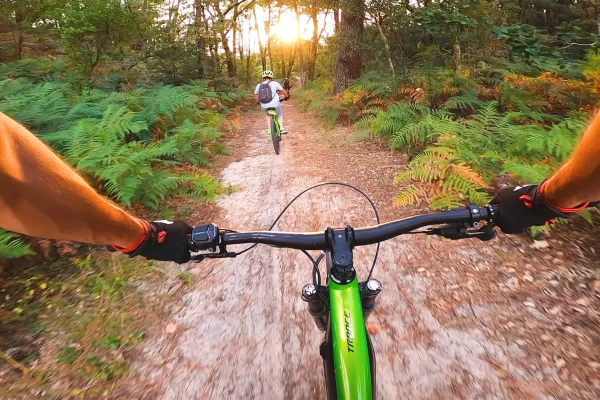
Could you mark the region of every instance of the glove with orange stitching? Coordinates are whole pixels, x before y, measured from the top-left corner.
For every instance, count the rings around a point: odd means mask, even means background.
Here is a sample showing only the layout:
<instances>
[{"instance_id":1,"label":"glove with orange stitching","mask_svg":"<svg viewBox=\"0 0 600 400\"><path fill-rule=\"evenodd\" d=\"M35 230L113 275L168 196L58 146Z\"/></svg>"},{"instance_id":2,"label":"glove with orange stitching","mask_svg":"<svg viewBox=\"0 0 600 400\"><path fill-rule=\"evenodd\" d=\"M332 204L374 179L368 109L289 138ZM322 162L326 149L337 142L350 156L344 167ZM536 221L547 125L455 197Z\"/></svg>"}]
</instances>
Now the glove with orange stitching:
<instances>
[{"instance_id":1,"label":"glove with orange stitching","mask_svg":"<svg viewBox=\"0 0 600 400\"><path fill-rule=\"evenodd\" d=\"M504 233L509 234L523 233L524 229L533 226L540 226L550 224L555 222L555 218L568 218L575 213L588 206L589 202L573 208L564 208L556 205L544 198L543 193L545 185L547 181L543 181L540 185L528 185L511 188L502 189L489 203L500 205L500 214L495 223Z\"/></svg>"},{"instance_id":2,"label":"glove with orange stitching","mask_svg":"<svg viewBox=\"0 0 600 400\"><path fill-rule=\"evenodd\" d=\"M190 261L190 251L185 236L191 233L192 227L183 221L179 220L169 221L164 220L151 222L139 220L144 227L145 233L131 246L127 248L122 248L112 245L106 247L110 251L118 251L129 255L129 257L142 256L148 259L163 261L173 261L180 264Z\"/></svg>"}]
</instances>

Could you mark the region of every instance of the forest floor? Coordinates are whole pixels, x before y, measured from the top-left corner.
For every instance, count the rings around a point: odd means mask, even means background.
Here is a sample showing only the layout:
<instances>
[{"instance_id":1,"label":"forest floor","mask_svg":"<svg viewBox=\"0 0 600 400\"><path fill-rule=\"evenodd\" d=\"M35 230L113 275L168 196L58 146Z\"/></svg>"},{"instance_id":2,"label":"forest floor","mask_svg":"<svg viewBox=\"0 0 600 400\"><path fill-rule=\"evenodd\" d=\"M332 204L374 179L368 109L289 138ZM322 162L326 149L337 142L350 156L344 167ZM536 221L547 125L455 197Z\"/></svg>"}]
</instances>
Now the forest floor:
<instances>
[{"instance_id":1,"label":"forest floor","mask_svg":"<svg viewBox=\"0 0 600 400\"><path fill-rule=\"evenodd\" d=\"M598 227L560 228L542 240L501 234L493 241L449 241L421 235L408 235L383 242L373 276L382 282L384 288L369 322L377 358L377 392L380 399L600 399L600 252L597 247ZM193 274L192 284L182 289L170 319L157 322L134 366L134 374L114 393L120 398L165 399L325 399L319 345L322 339L299 295L303 285L311 282L311 263L298 251L261 246L234 259L212 260L180 267L170 266L171 270ZM399 190L392 180L407 159L399 153L391 153L385 144L374 141L351 143L352 127L324 128L313 113L302 113L293 101L283 104L284 122L290 133L283 137L281 155L274 156L262 111L253 108L240 114L239 128L226 138L233 155L220 159L216 168L222 182L235 188L212 205L196 208L189 219L195 223L211 221L221 226L242 231L267 229L286 204L299 192L316 183L327 181L347 182L361 188L376 201L384 221L426 212L428 208L393 208L392 199ZM373 225L373 212L364 198L347 188L331 186L312 190L293 204L274 229L286 231L312 231L332 227ZM375 247L371 246L357 249L354 258L359 277L366 278ZM160 290L173 290L176 279L166 278Z\"/></svg>"}]
</instances>

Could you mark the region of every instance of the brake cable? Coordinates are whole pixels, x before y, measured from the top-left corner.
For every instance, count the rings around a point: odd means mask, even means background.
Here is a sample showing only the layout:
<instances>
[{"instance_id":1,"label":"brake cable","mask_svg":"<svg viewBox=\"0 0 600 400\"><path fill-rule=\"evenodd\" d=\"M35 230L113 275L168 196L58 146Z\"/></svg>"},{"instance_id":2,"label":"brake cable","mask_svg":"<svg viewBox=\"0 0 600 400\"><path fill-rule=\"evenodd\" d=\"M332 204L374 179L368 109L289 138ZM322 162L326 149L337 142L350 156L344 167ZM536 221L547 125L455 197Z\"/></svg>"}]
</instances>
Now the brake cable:
<instances>
[{"instance_id":1,"label":"brake cable","mask_svg":"<svg viewBox=\"0 0 600 400\"><path fill-rule=\"evenodd\" d=\"M373 200L359 188L350 184L341 182L323 182L310 187L304 190L294 197L283 209L268 229L269 232L274 228L284 214L296 200L309 191L323 186L332 185L344 186L352 189L361 194L370 204L374 212L377 224L381 223L378 210ZM301 250L311 261L313 264L313 283L317 289L321 282L321 277L318 265L324 256L324 252L320 254L316 261L306 250ZM368 274L367 281L371 278L377 260L380 247L380 242L378 242L372 264ZM256 243L240 251L230 253L234 256L238 256L252 249L258 245L258 243ZM226 230L229 232L235 232L231 230Z\"/></svg>"}]
</instances>

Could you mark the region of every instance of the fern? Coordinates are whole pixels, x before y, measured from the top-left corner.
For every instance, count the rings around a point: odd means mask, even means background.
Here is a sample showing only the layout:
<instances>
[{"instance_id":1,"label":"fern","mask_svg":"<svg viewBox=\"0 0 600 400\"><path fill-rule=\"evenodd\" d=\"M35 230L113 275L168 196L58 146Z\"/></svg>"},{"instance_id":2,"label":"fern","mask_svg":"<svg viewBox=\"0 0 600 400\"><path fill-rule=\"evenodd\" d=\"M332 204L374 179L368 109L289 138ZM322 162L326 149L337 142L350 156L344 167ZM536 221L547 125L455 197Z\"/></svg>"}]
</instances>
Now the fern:
<instances>
[{"instance_id":1,"label":"fern","mask_svg":"<svg viewBox=\"0 0 600 400\"><path fill-rule=\"evenodd\" d=\"M33 86L29 86L26 90L5 98L0 103L0 110L23 124L39 133L51 132L65 128L68 121L65 117L69 108L66 98L70 93L70 88L66 83L48 82Z\"/></svg>"},{"instance_id":2,"label":"fern","mask_svg":"<svg viewBox=\"0 0 600 400\"><path fill-rule=\"evenodd\" d=\"M221 185L212 177L208 175L202 174L203 175L196 176L191 182L193 186L192 191L190 197L200 200L205 201L213 200L217 194L221 193Z\"/></svg>"},{"instance_id":3,"label":"fern","mask_svg":"<svg viewBox=\"0 0 600 400\"><path fill-rule=\"evenodd\" d=\"M439 179L443 178L443 174L446 170L436 165L420 165L418 166L410 166L404 171L398 172L395 178L396 183L403 183L409 180L425 182L430 183Z\"/></svg>"},{"instance_id":4,"label":"fern","mask_svg":"<svg viewBox=\"0 0 600 400\"><path fill-rule=\"evenodd\" d=\"M466 202L462 199L456 194L451 192L445 192L437 195L432 196L430 200L430 207L434 210L450 209L462 206Z\"/></svg>"},{"instance_id":5,"label":"fern","mask_svg":"<svg viewBox=\"0 0 600 400\"><path fill-rule=\"evenodd\" d=\"M38 63L29 61L0 65L0 109L30 128L64 156L74 166L97 184L114 199L125 205L140 203L158 209L163 201L176 196L190 196L204 200L212 198L221 191L219 183L212 177L191 172L177 172L171 167L185 163L201 166L208 166L213 153L226 151L218 142L225 119L221 114L247 96L245 92L217 93L209 89L207 81L195 81L179 87L169 86L139 87L125 91L108 91L96 89L73 90L57 73L56 64L42 62Z\"/></svg>"},{"instance_id":6,"label":"fern","mask_svg":"<svg viewBox=\"0 0 600 400\"><path fill-rule=\"evenodd\" d=\"M440 109L451 111L449 110L461 109L470 110L474 110L480 108L484 103L478 99L475 95L471 94L467 94L460 96L454 96L447 100Z\"/></svg>"},{"instance_id":7,"label":"fern","mask_svg":"<svg viewBox=\"0 0 600 400\"><path fill-rule=\"evenodd\" d=\"M540 182L544 179L549 175L549 170L547 166L539 165L530 165L510 160L504 163L503 172L513 174L517 178L523 181L528 182Z\"/></svg>"},{"instance_id":8,"label":"fern","mask_svg":"<svg viewBox=\"0 0 600 400\"><path fill-rule=\"evenodd\" d=\"M462 162L460 163L451 165L452 170L453 174L454 174L462 179L473 183L474 184L484 188L488 188L489 187L486 181L476 172L469 166Z\"/></svg>"},{"instance_id":9,"label":"fern","mask_svg":"<svg viewBox=\"0 0 600 400\"><path fill-rule=\"evenodd\" d=\"M392 149L397 149L414 143L425 144L431 142L443 134L453 134L458 132L461 128L451 117L443 112L433 113L426 115L417 122L407 124L403 127L392 134L391 145Z\"/></svg>"},{"instance_id":10,"label":"fern","mask_svg":"<svg viewBox=\"0 0 600 400\"><path fill-rule=\"evenodd\" d=\"M528 135L527 140L527 148L530 150L548 153L556 157L556 160L563 161L570 155L578 141L585 126L584 120L577 117L572 117L552 126L550 130L546 132L538 132Z\"/></svg>"},{"instance_id":11,"label":"fern","mask_svg":"<svg viewBox=\"0 0 600 400\"><path fill-rule=\"evenodd\" d=\"M405 206L412 205L418 203L420 196L420 192L418 188L414 185L409 185L397 194L393 201L394 205L403 207Z\"/></svg>"},{"instance_id":12,"label":"fern","mask_svg":"<svg viewBox=\"0 0 600 400\"><path fill-rule=\"evenodd\" d=\"M7 231L0 228L0 259L18 258L27 255L31 255L35 253L30 249L28 245L21 240L18 235Z\"/></svg>"},{"instance_id":13,"label":"fern","mask_svg":"<svg viewBox=\"0 0 600 400\"><path fill-rule=\"evenodd\" d=\"M208 153L208 148L202 146L216 140L221 136L221 132L217 129L203 124L195 124L186 119L182 124L166 133L165 137L165 141L172 141L177 151L174 155L175 159L182 162L188 162L195 165L207 165L209 161L207 157Z\"/></svg>"}]
</instances>

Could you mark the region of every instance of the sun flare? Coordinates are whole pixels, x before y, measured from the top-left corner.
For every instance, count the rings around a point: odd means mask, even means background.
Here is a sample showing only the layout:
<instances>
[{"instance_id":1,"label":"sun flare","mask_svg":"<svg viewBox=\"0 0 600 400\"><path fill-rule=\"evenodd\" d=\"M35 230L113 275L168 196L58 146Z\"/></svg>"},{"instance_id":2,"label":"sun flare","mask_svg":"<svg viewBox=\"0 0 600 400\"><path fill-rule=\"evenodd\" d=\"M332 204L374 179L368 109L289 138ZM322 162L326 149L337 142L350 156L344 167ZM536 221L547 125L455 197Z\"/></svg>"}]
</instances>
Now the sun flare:
<instances>
[{"instance_id":1,"label":"sun flare","mask_svg":"<svg viewBox=\"0 0 600 400\"><path fill-rule=\"evenodd\" d=\"M293 13L289 12L284 12L281 16L278 26L277 33L280 39L285 42L291 42L297 40L297 29L298 23L296 17Z\"/></svg>"}]
</instances>

